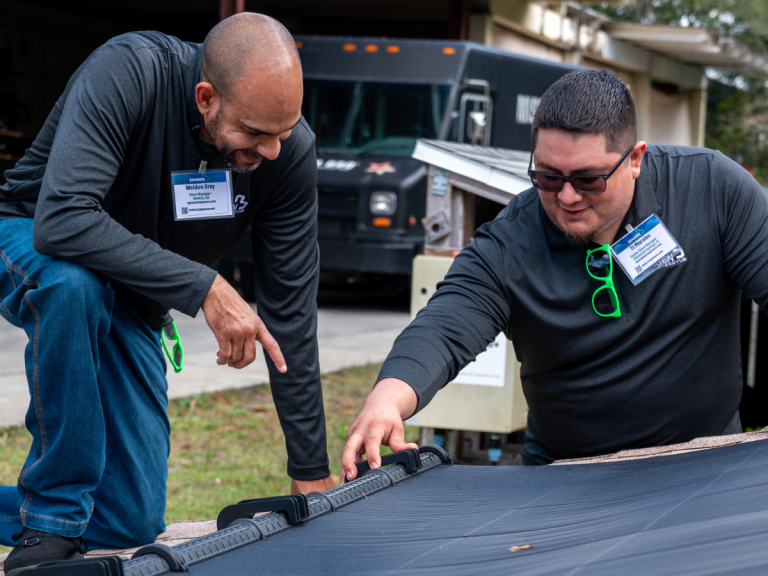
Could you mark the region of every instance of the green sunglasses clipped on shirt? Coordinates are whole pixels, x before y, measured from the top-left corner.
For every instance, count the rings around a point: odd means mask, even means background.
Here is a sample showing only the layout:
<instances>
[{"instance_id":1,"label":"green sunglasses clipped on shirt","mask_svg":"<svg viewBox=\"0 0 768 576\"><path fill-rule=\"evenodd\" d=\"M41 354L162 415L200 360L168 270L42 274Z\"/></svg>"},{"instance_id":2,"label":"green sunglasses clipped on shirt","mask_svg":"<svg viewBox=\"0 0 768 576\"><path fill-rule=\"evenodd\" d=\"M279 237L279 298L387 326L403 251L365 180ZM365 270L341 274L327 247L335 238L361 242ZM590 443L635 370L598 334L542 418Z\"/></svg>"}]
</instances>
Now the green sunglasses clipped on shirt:
<instances>
[{"instance_id":1,"label":"green sunglasses clipped on shirt","mask_svg":"<svg viewBox=\"0 0 768 576\"><path fill-rule=\"evenodd\" d=\"M599 316L606 317L621 317L620 307L618 298L612 278L612 257L609 243L587 252L586 265L588 272L592 278L604 282L604 285L596 290L592 297L592 305L594 310Z\"/></svg>"}]
</instances>

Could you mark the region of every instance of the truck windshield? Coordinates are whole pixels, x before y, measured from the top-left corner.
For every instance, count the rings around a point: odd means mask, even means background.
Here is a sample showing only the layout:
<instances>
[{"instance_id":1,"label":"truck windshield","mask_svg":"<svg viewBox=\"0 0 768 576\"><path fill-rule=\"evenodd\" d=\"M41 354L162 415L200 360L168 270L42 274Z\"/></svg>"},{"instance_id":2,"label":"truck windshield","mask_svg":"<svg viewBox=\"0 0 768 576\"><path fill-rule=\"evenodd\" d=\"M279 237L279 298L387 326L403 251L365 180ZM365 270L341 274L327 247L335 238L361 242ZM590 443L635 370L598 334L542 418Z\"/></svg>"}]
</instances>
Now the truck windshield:
<instances>
[{"instance_id":1,"label":"truck windshield","mask_svg":"<svg viewBox=\"0 0 768 576\"><path fill-rule=\"evenodd\" d=\"M352 128L346 139L345 148L358 152L377 151L385 151L389 153L410 155L418 138L437 138L449 90L448 86L437 86L387 83L363 83L356 107Z\"/></svg>"},{"instance_id":2,"label":"truck windshield","mask_svg":"<svg viewBox=\"0 0 768 576\"><path fill-rule=\"evenodd\" d=\"M316 136L316 145L320 148L340 148L355 91L355 84L351 82L327 82L326 81L305 81L305 91L302 106L302 113Z\"/></svg>"},{"instance_id":3,"label":"truck windshield","mask_svg":"<svg viewBox=\"0 0 768 576\"><path fill-rule=\"evenodd\" d=\"M387 83L364 83L305 80L305 93L302 105L302 113L316 135L316 144L318 148L344 149L360 153L385 151L392 154L410 155L418 138L437 138L442 120L450 88L446 86ZM351 114L351 130L344 134Z\"/></svg>"}]
</instances>

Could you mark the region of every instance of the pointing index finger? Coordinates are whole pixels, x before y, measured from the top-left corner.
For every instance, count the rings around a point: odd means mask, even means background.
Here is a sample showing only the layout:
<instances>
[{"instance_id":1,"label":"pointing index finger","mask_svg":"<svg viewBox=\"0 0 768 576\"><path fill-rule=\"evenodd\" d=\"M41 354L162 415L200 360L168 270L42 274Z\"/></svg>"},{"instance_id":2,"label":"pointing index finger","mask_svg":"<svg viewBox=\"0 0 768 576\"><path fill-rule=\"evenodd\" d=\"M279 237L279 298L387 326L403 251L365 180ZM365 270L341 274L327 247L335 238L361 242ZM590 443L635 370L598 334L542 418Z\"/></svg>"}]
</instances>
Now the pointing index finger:
<instances>
[{"instance_id":1,"label":"pointing index finger","mask_svg":"<svg viewBox=\"0 0 768 576\"><path fill-rule=\"evenodd\" d=\"M256 340L260 342L272 360L279 372L283 373L287 372L287 366L279 346L275 339L271 335L265 326L262 326L258 332L256 338Z\"/></svg>"}]
</instances>

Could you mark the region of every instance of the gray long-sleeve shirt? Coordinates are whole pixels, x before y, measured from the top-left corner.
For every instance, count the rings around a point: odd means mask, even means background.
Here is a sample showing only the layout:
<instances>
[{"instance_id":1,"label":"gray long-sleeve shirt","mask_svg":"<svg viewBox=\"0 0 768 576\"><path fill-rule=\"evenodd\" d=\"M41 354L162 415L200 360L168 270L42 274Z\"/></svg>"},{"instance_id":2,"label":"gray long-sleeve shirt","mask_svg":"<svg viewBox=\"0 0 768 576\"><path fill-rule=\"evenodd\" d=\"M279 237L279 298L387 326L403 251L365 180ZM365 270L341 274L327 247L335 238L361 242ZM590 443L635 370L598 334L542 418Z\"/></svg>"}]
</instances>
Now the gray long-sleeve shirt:
<instances>
[{"instance_id":1,"label":"gray long-sleeve shirt","mask_svg":"<svg viewBox=\"0 0 768 576\"><path fill-rule=\"evenodd\" d=\"M202 119L195 102L194 89L200 78L201 47L153 31L119 36L95 51L74 74L31 148L12 170L6 171L7 184L0 188L0 218L34 218L34 245L37 252L72 261L109 277L115 290L133 304L152 325L162 325L170 308L195 316L217 274L209 267L222 257L252 224L257 303L260 316L281 347L288 365L288 374L280 374L267 358L273 394L287 442L289 475L304 481L329 475L316 337L316 296L318 273L316 170L314 136L303 118L283 144L278 158L247 174L233 174L233 188L238 211L232 219L174 221L170 172L197 169L205 157L210 169L227 167L224 158L201 149L199 135Z\"/></svg>"},{"instance_id":2,"label":"gray long-sleeve shirt","mask_svg":"<svg viewBox=\"0 0 768 576\"><path fill-rule=\"evenodd\" d=\"M420 409L503 330L512 341L521 366L522 387L529 405L529 428L534 440L558 458L598 455L625 449L668 444L721 433L739 407L742 388L739 324L740 291L766 309L768 305L768 196L745 170L719 153L707 149L650 145L643 161L632 204L617 238L625 234L624 224L636 225L656 213L685 251L686 261L659 269L635 287L616 265L613 274L622 312L621 318L601 318L592 310L591 295L602 283L589 277L585 266L586 248L573 248L545 213L535 189L517 195L494 221L481 227L469 245L459 254L438 290L396 342L379 376L403 379L417 391Z\"/></svg>"}]
</instances>

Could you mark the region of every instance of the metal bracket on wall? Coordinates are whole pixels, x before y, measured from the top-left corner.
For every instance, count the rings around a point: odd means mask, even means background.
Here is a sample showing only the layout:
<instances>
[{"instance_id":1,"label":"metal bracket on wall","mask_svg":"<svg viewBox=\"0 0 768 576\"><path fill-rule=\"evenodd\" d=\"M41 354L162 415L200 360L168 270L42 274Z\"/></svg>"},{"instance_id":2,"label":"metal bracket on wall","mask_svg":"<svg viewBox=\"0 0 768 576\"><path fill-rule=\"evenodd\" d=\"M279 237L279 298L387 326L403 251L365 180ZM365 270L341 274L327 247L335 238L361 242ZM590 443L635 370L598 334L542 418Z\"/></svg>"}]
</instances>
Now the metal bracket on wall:
<instances>
[{"instance_id":1,"label":"metal bracket on wall","mask_svg":"<svg viewBox=\"0 0 768 576\"><path fill-rule=\"evenodd\" d=\"M422 223L427 234L427 239L429 243L433 243L451 234L451 227L448 215L445 211L439 211L422 219Z\"/></svg>"}]
</instances>

